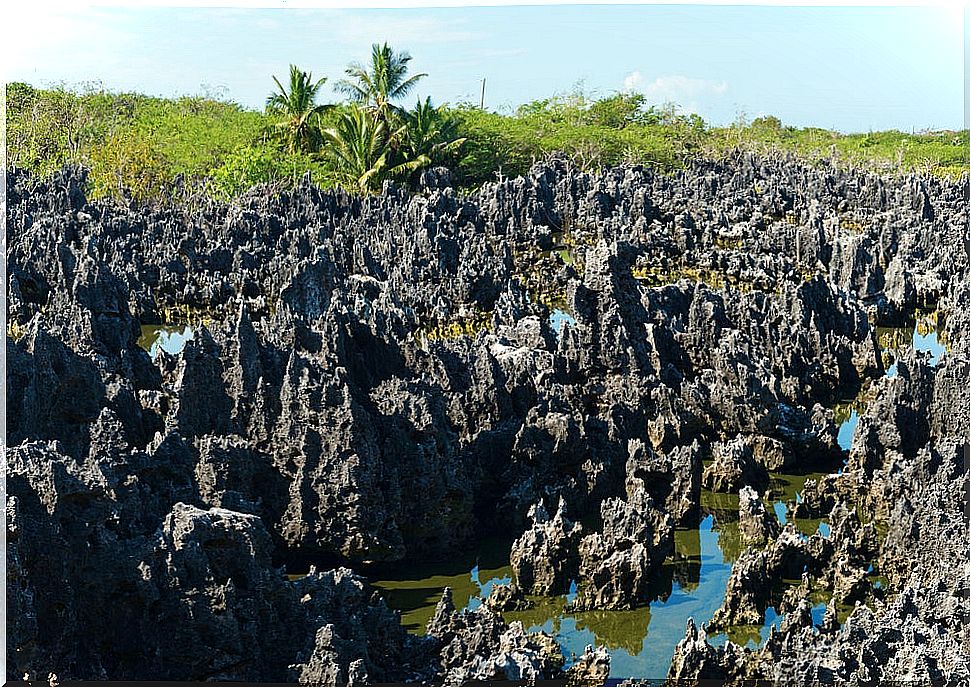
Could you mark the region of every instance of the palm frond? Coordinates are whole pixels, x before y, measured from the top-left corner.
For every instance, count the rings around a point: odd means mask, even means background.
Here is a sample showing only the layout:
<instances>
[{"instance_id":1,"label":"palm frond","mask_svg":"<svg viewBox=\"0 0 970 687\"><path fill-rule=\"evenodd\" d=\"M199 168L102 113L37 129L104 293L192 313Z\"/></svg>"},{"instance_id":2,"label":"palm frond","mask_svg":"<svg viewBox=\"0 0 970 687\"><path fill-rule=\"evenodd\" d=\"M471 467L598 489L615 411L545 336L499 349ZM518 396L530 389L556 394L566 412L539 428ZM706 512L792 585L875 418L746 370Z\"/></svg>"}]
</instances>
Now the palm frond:
<instances>
[{"instance_id":1,"label":"palm frond","mask_svg":"<svg viewBox=\"0 0 970 687\"><path fill-rule=\"evenodd\" d=\"M326 77L313 81L311 72L306 72L291 64L289 78L289 89L285 88L276 76L272 77L277 89L267 97L266 106L268 111L280 118L274 127L282 132L288 149L293 152L300 148L311 152L319 137L318 126L319 115L331 107L330 105L317 105L316 101L319 91L326 81Z\"/></svg>"},{"instance_id":2,"label":"palm frond","mask_svg":"<svg viewBox=\"0 0 970 687\"><path fill-rule=\"evenodd\" d=\"M414 75L407 79L397 84L390 96L393 99L398 99L406 96L421 79L428 75L425 73L420 73Z\"/></svg>"}]
</instances>

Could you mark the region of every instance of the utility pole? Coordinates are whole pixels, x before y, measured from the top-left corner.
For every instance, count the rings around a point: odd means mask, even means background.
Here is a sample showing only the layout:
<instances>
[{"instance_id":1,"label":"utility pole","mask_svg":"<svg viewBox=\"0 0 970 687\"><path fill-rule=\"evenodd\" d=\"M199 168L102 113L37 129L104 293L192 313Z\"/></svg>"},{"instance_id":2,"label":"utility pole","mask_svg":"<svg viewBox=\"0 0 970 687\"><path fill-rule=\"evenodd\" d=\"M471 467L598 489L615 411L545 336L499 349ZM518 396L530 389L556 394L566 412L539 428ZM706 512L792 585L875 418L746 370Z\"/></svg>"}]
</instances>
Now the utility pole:
<instances>
[{"instance_id":1,"label":"utility pole","mask_svg":"<svg viewBox=\"0 0 970 687\"><path fill-rule=\"evenodd\" d=\"M480 109L484 110L485 89L486 83L486 79L484 78L483 77L482 82L481 98L480 105Z\"/></svg>"}]
</instances>

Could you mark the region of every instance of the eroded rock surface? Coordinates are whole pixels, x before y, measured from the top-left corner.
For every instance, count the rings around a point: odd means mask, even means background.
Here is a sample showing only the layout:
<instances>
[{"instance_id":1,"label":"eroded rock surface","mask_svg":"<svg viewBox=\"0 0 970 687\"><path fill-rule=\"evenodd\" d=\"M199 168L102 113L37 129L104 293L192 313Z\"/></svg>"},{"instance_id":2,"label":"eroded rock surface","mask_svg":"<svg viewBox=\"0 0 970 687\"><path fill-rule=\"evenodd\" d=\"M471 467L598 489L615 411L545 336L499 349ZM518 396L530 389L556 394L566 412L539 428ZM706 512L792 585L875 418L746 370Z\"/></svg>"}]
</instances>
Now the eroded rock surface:
<instances>
[{"instance_id":1,"label":"eroded rock surface","mask_svg":"<svg viewBox=\"0 0 970 687\"><path fill-rule=\"evenodd\" d=\"M530 594L543 595L565 594L569 589L570 583L577 579L579 568L579 545L582 534L582 526L567 519L564 502L560 500L555 516L550 517L543 503L536 504L529 513L533 525L512 545L510 560L517 585Z\"/></svg>"},{"instance_id":2,"label":"eroded rock surface","mask_svg":"<svg viewBox=\"0 0 970 687\"><path fill-rule=\"evenodd\" d=\"M8 603L8 677L57 675L62 679L214 679L362 683L388 681L559 677L562 663L549 637L529 634L485 605L471 614L443 606L427 638L411 637L360 573L369 565L442 558L496 532L516 541L512 564L522 591L562 594L575 578L579 608L627 608L648 603L648 584L673 548L673 528L695 526L703 514L699 490L765 494L769 471L829 471L830 476L807 483L792 516L828 519L832 532L804 537L743 496L748 547L735 565L719 622L760 621L769 603L787 617L760 650L711 646L699 628L690 625L670 671L673 677L764 677L783 682L808 675L853 685L893 679L962 678L967 662L967 536L960 504L967 482L962 449L970 440L970 300L965 245L970 183L923 176L892 178L789 158L741 154L721 161L695 160L675 176L633 166L588 175L558 157L539 163L525 176L460 195L441 172L427 173L417 192L388 184L381 195L363 198L302 184L280 195L258 187L231 205L182 197L165 206L132 208L85 198L85 171L68 168L43 181L15 169L7 175ZM887 377L876 326L902 325L915 307L937 308L948 351L936 367L918 351L902 352ZM141 325L194 326L184 350L151 356L138 345ZM844 467L833 405L864 390L867 398ZM805 599L823 592L833 599L821 628L807 626ZM604 670L600 649L582 657L594 678ZM303 572L314 563L312 575L290 582L283 570ZM838 609L859 602L843 623ZM869 565L887 580L876 589ZM552 517L538 509L565 503ZM780 576L797 583L775 591Z\"/></svg>"}]
</instances>

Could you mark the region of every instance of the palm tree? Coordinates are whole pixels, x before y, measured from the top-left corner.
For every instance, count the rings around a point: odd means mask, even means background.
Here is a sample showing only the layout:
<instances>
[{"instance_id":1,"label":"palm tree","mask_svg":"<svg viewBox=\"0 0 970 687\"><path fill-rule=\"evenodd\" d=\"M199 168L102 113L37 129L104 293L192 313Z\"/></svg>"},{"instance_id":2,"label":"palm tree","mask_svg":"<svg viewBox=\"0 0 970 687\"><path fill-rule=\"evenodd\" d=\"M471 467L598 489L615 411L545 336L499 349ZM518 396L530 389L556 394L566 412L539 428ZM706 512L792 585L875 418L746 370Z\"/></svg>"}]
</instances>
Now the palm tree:
<instances>
[{"instance_id":1,"label":"palm tree","mask_svg":"<svg viewBox=\"0 0 970 687\"><path fill-rule=\"evenodd\" d=\"M322 157L330 166L335 179L347 188L362 192L374 192L380 189L385 179L404 176L429 163L428 157L422 156L397 163L394 146L404 134L405 125L389 133L387 124L362 107L352 106L339 115L335 126L321 132L328 145L323 149Z\"/></svg>"},{"instance_id":2,"label":"palm tree","mask_svg":"<svg viewBox=\"0 0 970 687\"><path fill-rule=\"evenodd\" d=\"M333 105L317 105L316 100L321 88L326 81L326 76L313 83L311 73L302 71L294 65L290 65L290 74L289 91L285 88L275 76L273 78L278 90L269 95L266 102L267 111L281 119L275 124L282 132L290 152L301 150L309 152L317 148L319 141L319 115L331 108Z\"/></svg>"},{"instance_id":3,"label":"palm tree","mask_svg":"<svg viewBox=\"0 0 970 687\"><path fill-rule=\"evenodd\" d=\"M369 108L376 117L390 126L391 112L401 112L391 102L405 97L426 74L420 73L407 77L408 64L412 58L408 52L395 52L386 42L382 45L373 43L370 69L359 63L353 63L345 71L348 78L338 82L337 89L347 95L353 100Z\"/></svg>"},{"instance_id":4,"label":"palm tree","mask_svg":"<svg viewBox=\"0 0 970 687\"><path fill-rule=\"evenodd\" d=\"M457 152L467 139L458 137L458 122L447 113L445 106L433 107L430 98L426 98L423 102L419 100L413 109L405 114L406 128L403 141L405 154L409 159L428 158L428 165L442 162L449 156Z\"/></svg>"}]
</instances>

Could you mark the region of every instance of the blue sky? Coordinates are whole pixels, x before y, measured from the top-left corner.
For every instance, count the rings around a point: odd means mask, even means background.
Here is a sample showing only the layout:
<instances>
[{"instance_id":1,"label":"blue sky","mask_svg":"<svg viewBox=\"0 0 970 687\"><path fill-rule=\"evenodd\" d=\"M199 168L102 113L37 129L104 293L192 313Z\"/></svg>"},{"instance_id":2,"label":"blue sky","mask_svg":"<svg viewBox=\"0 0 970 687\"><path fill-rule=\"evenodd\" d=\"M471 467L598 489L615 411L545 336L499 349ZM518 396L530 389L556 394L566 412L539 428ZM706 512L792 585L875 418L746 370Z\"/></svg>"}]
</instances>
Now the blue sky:
<instances>
[{"instance_id":1,"label":"blue sky","mask_svg":"<svg viewBox=\"0 0 970 687\"><path fill-rule=\"evenodd\" d=\"M19 10L5 36L5 78L41 85L98 81L111 90L132 90L161 95L216 93L250 107L262 107L273 74L284 76L290 62L336 81L349 61L366 59L371 42L384 40L413 54L413 69L430 73L418 90L438 102L478 101L481 79L487 77L486 107L507 110L527 101L569 91L580 84L589 92L605 94L624 89L642 90L651 102L673 101L717 125L770 113L789 123L852 131L964 127L964 11L958 7L809 7L662 5L558 6L400 9L262 9L166 7L114 7Z\"/></svg>"}]
</instances>

